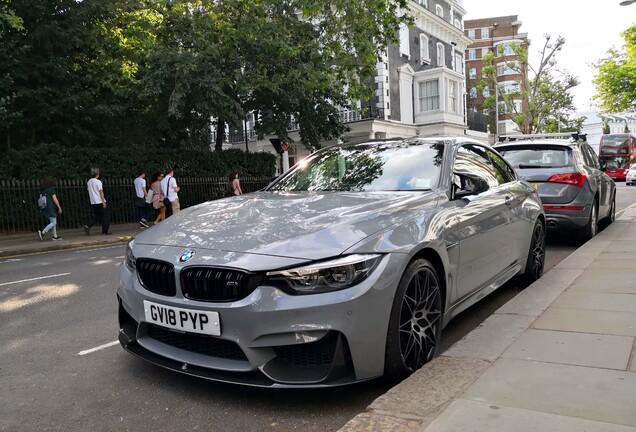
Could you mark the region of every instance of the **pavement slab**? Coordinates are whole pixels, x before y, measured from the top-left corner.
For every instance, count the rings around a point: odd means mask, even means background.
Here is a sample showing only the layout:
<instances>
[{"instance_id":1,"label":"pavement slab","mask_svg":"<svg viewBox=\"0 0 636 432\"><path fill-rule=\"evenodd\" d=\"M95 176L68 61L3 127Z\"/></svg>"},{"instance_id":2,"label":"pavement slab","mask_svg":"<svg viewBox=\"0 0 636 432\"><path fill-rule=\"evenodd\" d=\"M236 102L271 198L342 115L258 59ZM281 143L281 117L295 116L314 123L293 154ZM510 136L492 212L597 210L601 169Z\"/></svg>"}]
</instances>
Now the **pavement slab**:
<instances>
[{"instance_id":1,"label":"pavement slab","mask_svg":"<svg viewBox=\"0 0 636 432\"><path fill-rule=\"evenodd\" d=\"M569 290L561 295L552 305L553 307L574 309L597 310L607 311L630 312L636 313L636 295L630 294L601 293L578 290Z\"/></svg>"},{"instance_id":2,"label":"pavement slab","mask_svg":"<svg viewBox=\"0 0 636 432\"><path fill-rule=\"evenodd\" d=\"M554 268L519 294L509 301L495 312L499 314L513 314L533 316L537 317L546 310L571 283L579 277L583 270L572 270L568 269Z\"/></svg>"},{"instance_id":3,"label":"pavement slab","mask_svg":"<svg viewBox=\"0 0 636 432\"><path fill-rule=\"evenodd\" d=\"M491 362L499 358L502 354L521 334L528 329L536 317L534 316L495 314L489 317L480 325L446 351L444 355L450 357L483 359Z\"/></svg>"},{"instance_id":4,"label":"pavement slab","mask_svg":"<svg viewBox=\"0 0 636 432\"><path fill-rule=\"evenodd\" d=\"M582 290L607 293L613 293L636 294L636 269L619 268L617 269L589 269L584 271L577 279L570 288L572 290Z\"/></svg>"},{"instance_id":5,"label":"pavement slab","mask_svg":"<svg viewBox=\"0 0 636 432\"><path fill-rule=\"evenodd\" d=\"M636 399L636 373L630 372L502 358L496 362L463 394L461 398L535 411L628 426L636 427L636 411L634 403ZM546 430L560 430L551 427Z\"/></svg>"},{"instance_id":6,"label":"pavement slab","mask_svg":"<svg viewBox=\"0 0 636 432\"><path fill-rule=\"evenodd\" d=\"M579 249L559 263L558 268L565 269L584 270L597 259L598 256L603 253L604 247L594 247L595 243L593 239L592 243L584 249Z\"/></svg>"},{"instance_id":7,"label":"pavement slab","mask_svg":"<svg viewBox=\"0 0 636 432\"><path fill-rule=\"evenodd\" d=\"M634 372L636 372L636 341L632 350L632 354L630 359L629 370L629 371Z\"/></svg>"},{"instance_id":8,"label":"pavement slab","mask_svg":"<svg viewBox=\"0 0 636 432\"><path fill-rule=\"evenodd\" d=\"M459 399L452 403L442 415L421 432L529 432L544 431L577 432L587 431L602 432L636 432L636 428L620 425L604 423L595 421L509 407L490 403L471 401Z\"/></svg>"},{"instance_id":9,"label":"pavement slab","mask_svg":"<svg viewBox=\"0 0 636 432\"><path fill-rule=\"evenodd\" d=\"M626 371L634 342L634 337L602 335L567 332L536 330L531 329L526 332L506 350L502 357L582 366L622 370Z\"/></svg>"},{"instance_id":10,"label":"pavement slab","mask_svg":"<svg viewBox=\"0 0 636 432\"><path fill-rule=\"evenodd\" d=\"M609 311L605 311L574 309L551 307L540 317L534 322L533 327L536 329L555 330L586 333L627 336L636 336L636 313Z\"/></svg>"}]
</instances>

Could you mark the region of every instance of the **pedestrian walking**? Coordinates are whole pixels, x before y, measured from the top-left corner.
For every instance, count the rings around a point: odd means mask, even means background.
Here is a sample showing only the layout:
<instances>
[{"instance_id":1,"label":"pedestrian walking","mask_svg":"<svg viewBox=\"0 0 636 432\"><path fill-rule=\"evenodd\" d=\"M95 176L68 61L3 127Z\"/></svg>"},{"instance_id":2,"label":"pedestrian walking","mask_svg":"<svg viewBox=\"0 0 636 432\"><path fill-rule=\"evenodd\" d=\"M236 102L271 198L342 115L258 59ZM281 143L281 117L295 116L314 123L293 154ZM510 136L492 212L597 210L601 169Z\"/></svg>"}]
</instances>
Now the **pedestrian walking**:
<instances>
[{"instance_id":1,"label":"pedestrian walking","mask_svg":"<svg viewBox=\"0 0 636 432\"><path fill-rule=\"evenodd\" d=\"M85 234L90 236L90 228L97 223L101 223L103 235L112 235L109 230L110 222L110 209L109 209L104 195L102 183L100 179L100 171L96 168L91 168L91 174L92 178L87 182L87 188L93 213L88 224L84 225Z\"/></svg>"},{"instance_id":2,"label":"pedestrian walking","mask_svg":"<svg viewBox=\"0 0 636 432\"><path fill-rule=\"evenodd\" d=\"M154 175L150 187L153 195L152 198L152 208L158 213L153 223L156 224L166 219L166 209L163 203L164 196L162 192L161 181L164 177L163 173L159 172Z\"/></svg>"},{"instance_id":3,"label":"pedestrian walking","mask_svg":"<svg viewBox=\"0 0 636 432\"><path fill-rule=\"evenodd\" d=\"M231 171L228 177L229 182L228 187L228 196L235 196L243 194L240 183L239 177L239 173L236 171Z\"/></svg>"},{"instance_id":4,"label":"pedestrian walking","mask_svg":"<svg viewBox=\"0 0 636 432\"><path fill-rule=\"evenodd\" d=\"M180 204L178 194L180 190L174 177L174 170L171 168L167 168L165 177L161 182L161 189L164 194L163 202L165 206L166 210L166 217L168 217L172 214L177 214L180 210Z\"/></svg>"},{"instance_id":5,"label":"pedestrian walking","mask_svg":"<svg viewBox=\"0 0 636 432\"><path fill-rule=\"evenodd\" d=\"M146 175L144 170L139 170L137 178L135 178L134 183L136 196L135 197L135 206L137 207L138 215L138 219L140 228L148 228L147 213L146 197L148 192L147 191Z\"/></svg>"},{"instance_id":6,"label":"pedestrian walking","mask_svg":"<svg viewBox=\"0 0 636 432\"><path fill-rule=\"evenodd\" d=\"M62 214L62 209L56 194L55 185L56 187L56 178L49 176L42 178L41 185L41 193L38 202L41 214L49 220L49 224L45 226L42 230L38 230L38 234L40 241L43 241L47 232L52 231L53 235L52 240L62 240L57 234L57 222L58 214Z\"/></svg>"}]
</instances>

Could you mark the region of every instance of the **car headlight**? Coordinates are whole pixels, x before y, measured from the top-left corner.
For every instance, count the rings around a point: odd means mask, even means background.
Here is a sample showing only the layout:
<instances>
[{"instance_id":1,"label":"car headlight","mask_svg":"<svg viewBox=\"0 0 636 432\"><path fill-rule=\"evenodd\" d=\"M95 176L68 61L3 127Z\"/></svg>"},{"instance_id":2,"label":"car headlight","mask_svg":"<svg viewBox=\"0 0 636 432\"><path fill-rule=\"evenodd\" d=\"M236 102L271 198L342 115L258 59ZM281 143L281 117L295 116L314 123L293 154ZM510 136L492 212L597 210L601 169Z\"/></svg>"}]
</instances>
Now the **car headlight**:
<instances>
[{"instance_id":1,"label":"car headlight","mask_svg":"<svg viewBox=\"0 0 636 432\"><path fill-rule=\"evenodd\" d=\"M125 264L128 269L133 273L136 269L136 258L133 253L132 248L134 244L134 239L127 244L125 256Z\"/></svg>"},{"instance_id":2,"label":"car headlight","mask_svg":"<svg viewBox=\"0 0 636 432\"><path fill-rule=\"evenodd\" d=\"M268 282L292 294L315 294L345 289L357 284L369 276L381 258L379 254L368 255L356 254L292 269L267 272Z\"/></svg>"}]
</instances>

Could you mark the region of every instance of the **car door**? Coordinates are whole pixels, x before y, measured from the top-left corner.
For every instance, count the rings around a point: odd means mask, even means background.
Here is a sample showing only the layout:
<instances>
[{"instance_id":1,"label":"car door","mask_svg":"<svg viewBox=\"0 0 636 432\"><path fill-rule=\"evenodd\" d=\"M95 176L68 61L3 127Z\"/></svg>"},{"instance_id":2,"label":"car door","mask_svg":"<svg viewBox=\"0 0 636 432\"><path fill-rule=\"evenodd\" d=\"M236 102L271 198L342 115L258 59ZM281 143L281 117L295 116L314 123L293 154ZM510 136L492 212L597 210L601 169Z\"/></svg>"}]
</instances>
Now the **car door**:
<instances>
[{"instance_id":1,"label":"car door","mask_svg":"<svg viewBox=\"0 0 636 432\"><path fill-rule=\"evenodd\" d=\"M609 207L611 203L611 187L609 181L614 182L606 175L601 171L599 162L591 147L587 144L581 142L580 147L585 165L589 181L594 183L593 188L599 192L599 217L606 214L609 210Z\"/></svg>"},{"instance_id":2,"label":"car door","mask_svg":"<svg viewBox=\"0 0 636 432\"><path fill-rule=\"evenodd\" d=\"M500 187L495 169L489 159L485 147L471 144L461 146L456 153L453 166L454 184L461 175L478 177L487 183L489 189L481 193L453 200L457 213L458 220L459 254L457 277L457 295L460 300L482 287L505 270L509 262L509 256L514 248L511 237L513 215L506 200L511 198L506 189Z\"/></svg>"}]
</instances>

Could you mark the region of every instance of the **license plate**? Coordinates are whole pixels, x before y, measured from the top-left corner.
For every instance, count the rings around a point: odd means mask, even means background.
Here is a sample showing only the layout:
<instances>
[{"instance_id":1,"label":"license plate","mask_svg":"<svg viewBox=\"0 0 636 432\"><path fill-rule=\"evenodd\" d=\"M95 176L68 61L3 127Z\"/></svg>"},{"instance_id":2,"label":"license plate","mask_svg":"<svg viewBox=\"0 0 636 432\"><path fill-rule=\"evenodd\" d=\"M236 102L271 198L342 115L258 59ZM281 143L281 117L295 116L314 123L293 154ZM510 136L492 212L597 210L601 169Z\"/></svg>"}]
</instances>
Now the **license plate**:
<instances>
[{"instance_id":1,"label":"license plate","mask_svg":"<svg viewBox=\"0 0 636 432\"><path fill-rule=\"evenodd\" d=\"M186 332L196 333L217 336L221 335L220 318L218 312L195 310L175 307L159 304L145 300L144 301L145 318L147 322L154 323L161 326Z\"/></svg>"}]
</instances>

